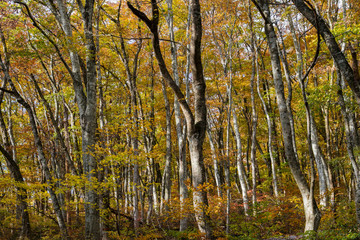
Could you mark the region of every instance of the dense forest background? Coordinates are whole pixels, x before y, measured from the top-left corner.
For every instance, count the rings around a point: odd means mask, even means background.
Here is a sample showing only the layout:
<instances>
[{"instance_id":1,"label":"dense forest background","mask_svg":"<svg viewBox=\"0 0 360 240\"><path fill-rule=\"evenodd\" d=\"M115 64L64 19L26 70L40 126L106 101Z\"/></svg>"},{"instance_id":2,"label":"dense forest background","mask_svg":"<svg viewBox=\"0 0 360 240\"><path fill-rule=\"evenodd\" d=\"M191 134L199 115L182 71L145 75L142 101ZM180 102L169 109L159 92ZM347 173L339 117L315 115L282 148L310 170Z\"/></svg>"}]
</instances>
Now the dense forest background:
<instances>
[{"instance_id":1,"label":"dense forest background","mask_svg":"<svg viewBox=\"0 0 360 240\"><path fill-rule=\"evenodd\" d=\"M360 48L360 4L358 0L247 0L166 0L126 1L84 0L1 0L0 5L0 153L0 239L268 239L272 237L303 237L309 239L359 239L360 209L360 142L359 127L360 81L358 55Z\"/></svg>"}]
</instances>

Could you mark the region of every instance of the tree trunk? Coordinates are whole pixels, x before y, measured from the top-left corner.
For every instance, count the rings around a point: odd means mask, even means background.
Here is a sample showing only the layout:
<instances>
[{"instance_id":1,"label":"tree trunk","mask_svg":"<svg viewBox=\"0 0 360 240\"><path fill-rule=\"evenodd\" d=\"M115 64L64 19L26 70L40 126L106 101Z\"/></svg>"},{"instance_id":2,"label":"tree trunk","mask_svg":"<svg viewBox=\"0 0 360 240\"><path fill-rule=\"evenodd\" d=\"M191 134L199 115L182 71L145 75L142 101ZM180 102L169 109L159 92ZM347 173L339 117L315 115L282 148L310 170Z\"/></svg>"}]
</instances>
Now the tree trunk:
<instances>
[{"instance_id":1,"label":"tree trunk","mask_svg":"<svg viewBox=\"0 0 360 240\"><path fill-rule=\"evenodd\" d=\"M255 53L256 49L256 45L254 37L253 26L253 22L250 2L248 12L250 25L251 37L251 44L250 48L252 52L252 60L251 64L252 66L252 70L250 82L251 102L252 111L251 112L252 119L251 150L250 149L251 155L251 161L252 183L252 196L253 214L255 217L256 213L257 204L256 193L257 181L256 171L256 167L257 163L256 162L256 142L257 120L257 116L255 102L255 97L254 86L256 70L256 57Z\"/></svg>"},{"instance_id":2,"label":"tree trunk","mask_svg":"<svg viewBox=\"0 0 360 240\"><path fill-rule=\"evenodd\" d=\"M94 147L96 143L96 137L97 119L96 115L97 105L97 92L96 88L97 84L96 67L96 48L93 33L93 22L94 0L86 0L84 5L82 1L78 0L77 4L81 13L84 26L86 55L85 73L83 77L86 86L84 91L81 75L81 63L80 58L72 41L72 28L66 5L63 1L57 1L58 10L54 4L49 3L49 7L61 26L67 38L66 39L69 46L70 59L72 64L72 68L69 67L62 57L61 59L73 81L73 85L75 92L75 96L79 111L82 134L82 156L84 172L89 183L89 187L85 189L85 239L100 239L100 226L99 203L99 197L94 186L94 181L97 182L97 160L94 153ZM52 40L52 43L59 53L57 45ZM44 31L42 31L43 35L49 39ZM36 22L32 19L35 26Z\"/></svg>"},{"instance_id":3,"label":"tree trunk","mask_svg":"<svg viewBox=\"0 0 360 240\"><path fill-rule=\"evenodd\" d=\"M290 15L288 15L288 19L296 52L298 67L296 72L296 76L301 88L304 104L305 104L307 119L309 139L308 140L311 147L311 150L316 162L318 172L319 182L320 205L323 207L327 207L327 190L333 191L330 188L330 181L325 160L321 151L318 141L318 135L315 123L312 112L308 103L306 91L306 87L307 83L303 80L303 56L300 44L297 38L294 26ZM285 65L289 64L284 59ZM284 48L284 50L284 56L286 53Z\"/></svg>"},{"instance_id":4,"label":"tree trunk","mask_svg":"<svg viewBox=\"0 0 360 240\"><path fill-rule=\"evenodd\" d=\"M220 177L219 166L216 153L214 141L212 137L212 134L210 129L207 130L207 131L209 139L210 149L211 147L212 156L214 171L215 182L217 190L217 193L218 197L222 197L221 181Z\"/></svg>"},{"instance_id":5,"label":"tree trunk","mask_svg":"<svg viewBox=\"0 0 360 240\"><path fill-rule=\"evenodd\" d=\"M288 111L284 93L284 88L282 78L282 74L276 34L270 17L270 9L267 1L262 0L258 3L254 0L265 21L265 32L270 53L271 59L273 77L279 111L285 150L285 155L290 167L293 176L301 193L303 201L306 221L305 224L305 231L317 231L320 221L321 215L318 209L312 192L301 170L295 154L292 139L292 132L290 124L290 115Z\"/></svg>"},{"instance_id":6,"label":"tree trunk","mask_svg":"<svg viewBox=\"0 0 360 240\"><path fill-rule=\"evenodd\" d=\"M245 169L243 164L242 155L242 150L241 137L238 124L237 116L234 109L233 116L233 122L235 134L236 142L236 149L237 147L236 158L237 170L240 184L244 206L244 210L245 216L248 216L249 207L249 203L248 194L247 196L248 189L246 181L246 176Z\"/></svg>"},{"instance_id":7,"label":"tree trunk","mask_svg":"<svg viewBox=\"0 0 360 240\"><path fill-rule=\"evenodd\" d=\"M163 85L163 93L165 102L166 118L166 147L165 164L163 177L162 184L162 195L161 210L165 210L166 213L169 209L169 204L171 192L171 163L172 155L171 130L171 112L169 100L167 94L166 88L164 80L162 81Z\"/></svg>"},{"instance_id":8,"label":"tree trunk","mask_svg":"<svg viewBox=\"0 0 360 240\"><path fill-rule=\"evenodd\" d=\"M339 87L339 89L337 92L338 96L338 100L343 118L344 123L345 127L346 141L347 151L357 184L357 189L355 194L355 198L356 212L358 224L360 227L360 193L359 189L360 177L359 168L357 160L355 156L355 148L356 146L353 137L352 130L353 130L350 125L349 115L348 110L345 103L345 99L343 95L343 84L341 84L341 74L338 70L338 78L337 83Z\"/></svg>"},{"instance_id":9,"label":"tree trunk","mask_svg":"<svg viewBox=\"0 0 360 240\"><path fill-rule=\"evenodd\" d=\"M198 0L190 0L191 10L191 38L190 51L191 67L193 75L194 109L194 115L192 112L186 100L184 95L176 83L171 76L167 68L160 49L158 28L159 16L159 10L156 0L151 0L152 10L152 15L153 19L151 20L143 13L136 9L128 2L129 9L148 26L152 33L153 39L153 46L160 70L163 77L173 90L178 100L185 117L187 125L187 131L192 171L192 180L194 189L193 196L193 202L195 210L195 215L200 232L204 233L210 239L212 235L209 223L209 217L207 211L208 204L206 191L201 188L205 182L205 170L203 160L203 145L206 129L206 108L205 89L206 87L203 74L203 70L201 60L201 42L202 30L200 10L200 5Z\"/></svg>"},{"instance_id":10,"label":"tree trunk","mask_svg":"<svg viewBox=\"0 0 360 240\"><path fill-rule=\"evenodd\" d=\"M259 75L258 70L257 70L257 92L263 106L264 111L266 118L268 129L268 148L270 159L271 164L272 180L273 187L274 191L274 195L276 198L279 197L278 183L277 178L276 166L275 159L273 152L273 129L269 112L268 107L261 93L260 88L260 79ZM259 67L256 59L256 65L257 69L260 68Z\"/></svg>"},{"instance_id":11,"label":"tree trunk","mask_svg":"<svg viewBox=\"0 0 360 240\"><path fill-rule=\"evenodd\" d=\"M178 141L178 150L179 162L178 166L179 176L179 184L180 206L181 215L180 222L180 231L186 230L188 226L188 218L183 212L184 206L188 197L188 189L186 185L186 182L188 178L188 171L186 159L186 150L187 128L186 124L181 121L180 112L180 104L175 93L175 97L177 100L174 104L175 117L176 129ZM188 49L191 47L187 43L186 52L186 68L185 77L186 91L185 95L188 102L190 98L190 85L189 87L190 79L190 53ZM190 29L191 13L191 6L189 3L188 10L188 15L186 29L186 38L189 39ZM177 83L179 87L179 83L175 82ZM176 46L176 44L173 45ZM176 74L176 72L173 73Z\"/></svg>"},{"instance_id":12,"label":"tree trunk","mask_svg":"<svg viewBox=\"0 0 360 240\"><path fill-rule=\"evenodd\" d=\"M94 182L95 184L98 177L97 170L97 160L94 153L94 147L96 143L97 115L96 117L97 107L97 95L96 56L96 50L93 33L93 22L94 0L86 0L85 6L82 6L82 2L79 0L78 2L84 23L86 55L86 77L87 81L86 90L86 109L82 114L80 111L80 120L82 123L82 148L84 172L90 184L89 188L85 190L85 237L88 239L100 239L100 225L99 202L99 196L93 184Z\"/></svg>"}]
</instances>

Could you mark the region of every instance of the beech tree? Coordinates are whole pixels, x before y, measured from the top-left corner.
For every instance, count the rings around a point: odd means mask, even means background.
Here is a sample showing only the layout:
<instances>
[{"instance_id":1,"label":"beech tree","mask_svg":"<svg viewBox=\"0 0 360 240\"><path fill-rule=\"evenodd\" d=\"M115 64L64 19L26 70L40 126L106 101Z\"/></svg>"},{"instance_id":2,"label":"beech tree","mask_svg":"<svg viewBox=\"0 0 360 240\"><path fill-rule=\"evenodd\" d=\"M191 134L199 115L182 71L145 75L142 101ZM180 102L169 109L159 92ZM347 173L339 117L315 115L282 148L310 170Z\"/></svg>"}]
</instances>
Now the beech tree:
<instances>
[{"instance_id":1,"label":"beech tree","mask_svg":"<svg viewBox=\"0 0 360 240\"><path fill-rule=\"evenodd\" d=\"M276 34L271 18L269 6L267 1L253 1L260 11L265 22L265 31L269 48L271 59L273 77L278 105L279 110L286 157L295 180L301 193L304 206L305 217L306 221L305 226L305 231L317 230L319 226L321 215L314 198L313 183L309 185L306 180L296 157L293 145L292 138L293 133L290 124L290 118L286 103L284 92L284 87L282 79L282 73Z\"/></svg>"},{"instance_id":2,"label":"beech tree","mask_svg":"<svg viewBox=\"0 0 360 240\"><path fill-rule=\"evenodd\" d=\"M194 0L139 1L127 2L46 0L48 1L0 2L0 238L58 239L214 239L233 238L248 239L291 238L303 236L304 230L320 239L336 238L351 239L358 237L359 205L359 105L350 74L345 73L350 65L355 83L359 76L359 6L355 0L302 1L278 2L264 0L242 1L202 1Z\"/></svg>"},{"instance_id":3,"label":"beech tree","mask_svg":"<svg viewBox=\"0 0 360 240\"><path fill-rule=\"evenodd\" d=\"M100 219L98 206L99 204L99 198L94 185L97 180L97 160L92 152L96 141L95 135L97 126L96 110L97 108L97 94L96 87L97 83L96 66L96 50L93 29L93 15L95 2L91 0L85 2L85 6L80 0L77 4L82 16L84 27L86 55L86 62L84 78L87 79L82 79L81 75L79 55L73 47L69 50L72 67L71 70L63 58L62 60L72 78L77 103L79 108L80 116L80 121L82 129L82 155L84 171L90 184L85 193L85 209L86 213L85 222L85 234L87 239L100 239ZM71 25L70 18L66 4L62 1L56 1L57 5L52 1L47 3L52 13L61 26L67 38L68 45L73 46L72 38L73 36ZM29 8L24 2L16 1L18 3L26 7L26 11L34 25L54 46L59 55L59 49L55 42L45 32L37 23L37 21L33 18ZM82 81L86 82L85 90Z\"/></svg>"},{"instance_id":4,"label":"beech tree","mask_svg":"<svg viewBox=\"0 0 360 240\"><path fill-rule=\"evenodd\" d=\"M200 4L197 0L190 1L191 28L191 37L190 52L191 68L193 76L194 106L195 110L193 114L183 93L171 76L166 66L161 52L158 29L159 15L159 9L155 0L151 0L152 12L152 19L150 20L146 15L135 8L128 2L128 6L134 14L146 24L152 33L154 53L159 65L162 76L167 82L173 90L178 99L181 108L186 120L187 128L187 136L189 143L189 149L192 171L192 177L194 189L193 198L196 219L200 231L206 234L206 238L211 238L211 231L208 214L205 212L208 205L207 192L203 189L205 181L205 172L203 160L203 143L205 136L207 122L206 117L205 88L206 88L201 60L201 40L202 32Z\"/></svg>"}]
</instances>

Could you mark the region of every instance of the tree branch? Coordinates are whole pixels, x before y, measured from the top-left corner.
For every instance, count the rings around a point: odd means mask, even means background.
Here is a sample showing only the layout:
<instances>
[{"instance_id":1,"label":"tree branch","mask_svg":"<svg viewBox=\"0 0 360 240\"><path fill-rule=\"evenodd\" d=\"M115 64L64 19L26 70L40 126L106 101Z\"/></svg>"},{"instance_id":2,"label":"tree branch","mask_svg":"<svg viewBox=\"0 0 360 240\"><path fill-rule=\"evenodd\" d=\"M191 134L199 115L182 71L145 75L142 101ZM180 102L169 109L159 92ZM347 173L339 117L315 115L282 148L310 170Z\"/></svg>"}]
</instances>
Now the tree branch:
<instances>
[{"instance_id":1,"label":"tree branch","mask_svg":"<svg viewBox=\"0 0 360 240\"><path fill-rule=\"evenodd\" d=\"M305 1L309 6L312 10L314 14L315 18L317 34L317 47L315 55L311 65L310 66L302 79L301 78L302 83L303 83L310 73L311 71L314 67L315 66L318 59L319 54L320 50L320 44L321 40L319 30L318 21L316 16L317 16L316 10L314 8L309 2L305 0Z\"/></svg>"},{"instance_id":2,"label":"tree branch","mask_svg":"<svg viewBox=\"0 0 360 240\"><path fill-rule=\"evenodd\" d=\"M130 9L140 20L144 21L152 33L153 35L152 39L155 56L158 62L159 68L161 72L162 76L172 89L178 99L181 108L186 120L187 124L188 130L192 130L194 127L195 118L186 100L184 95L179 87L173 79L168 70L161 51L159 40L158 25L159 17L159 13L157 5L156 0L152 0L152 9L153 19L151 20L142 12L136 9L128 2L127 3Z\"/></svg>"},{"instance_id":3,"label":"tree branch","mask_svg":"<svg viewBox=\"0 0 360 240\"><path fill-rule=\"evenodd\" d=\"M60 58L61 62L62 62L69 73L72 79L76 79L75 78L72 71L69 66L66 62L61 53L59 48L52 38L51 39L39 25L35 19L32 15L30 10L27 4L22 2L18 0L15 0L14 2L21 5L25 7L27 13L33 24L43 35L54 47L57 53Z\"/></svg>"}]
</instances>

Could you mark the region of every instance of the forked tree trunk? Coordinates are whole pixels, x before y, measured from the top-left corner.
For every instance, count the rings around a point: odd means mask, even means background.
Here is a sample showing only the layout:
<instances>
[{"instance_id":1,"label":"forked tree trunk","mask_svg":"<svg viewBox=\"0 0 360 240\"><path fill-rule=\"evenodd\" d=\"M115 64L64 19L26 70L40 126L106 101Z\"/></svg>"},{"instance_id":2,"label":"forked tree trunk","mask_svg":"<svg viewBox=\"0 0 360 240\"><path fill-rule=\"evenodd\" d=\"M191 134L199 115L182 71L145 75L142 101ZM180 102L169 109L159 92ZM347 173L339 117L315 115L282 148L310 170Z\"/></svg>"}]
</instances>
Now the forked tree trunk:
<instances>
[{"instance_id":1,"label":"forked tree trunk","mask_svg":"<svg viewBox=\"0 0 360 240\"><path fill-rule=\"evenodd\" d=\"M286 53L285 49L284 47L283 53L283 55L279 48L279 55L281 59L282 57L281 61L283 61L284 67L284 73L287 83L288 97L287 95L286 102L287 110L289 114L290 125L292 133L292 144L293 146L296 159L299 161L297 150L296 140L294 119L293 116L291 104L292 100L292 82L290 78L290 72L288 68ZM301 61L302 62L298 62L298 68L296 73L302 72L303 66L303 62ZM283 46L283 42L281 32L279 32L280 34L280 38ZM299 53L300 52L296 51L297 55L297 59L299 59Z\"/></svg>"},{"instance_id":2,"label":"forked tree trunk","mask_svg":"<svg viewBox=\"0 0 360 240\"><path fill-rule=\"evenodd\" d=\"M295 49L296 53L297 62L298 66L296 72L296 76L301 88L303 99L305 106L306 110L309 139L308 139L317 167L319 180L319 184L320 204L323 208L327 206L327 190L333 191L330 188L330 180L329 175L327 170L327 166L319 144L317 131L315 123L311 109L308 103L306 91L307 83L303 78L303 56L300 44L296 35L295 28L292 19L290 15L288 15L288 19ZM286 58L286 52L284 49L284 65L286 65L286 69L288 69L288 64Z\"/></svg>"},{"instance_id":3,"label":"forked tree trunk","mask_svg":"<svg viewBox=\"0 0 360 240\"><path fill-rule=\"evenodd\" d=\"M272 71L280 117L286 158L288 162L293 176L297 184L302 196L306 221L305 224L305 231L317 231L320 222L321 216L319 209L317 207L312 191L307 182L304 175L301 170L300 166L295 154L292 139L292 132L290 124L290 118L286 103L284 92L284 87L282 79L282 73L276 34L271 20L268 2L264 0L257 2L254 0L253 1L257 6L263 17L265 22L265 32L270 53L272 67Z\"/></svg>"},{"instance_id":4,"label":"forked tree trunk","mask_svg":"<svg viewBox=\"0 0 360 240\"><path fill-rule=\"evenodd\" d=\"M152 12L152 19L150 20L146 15L135 8L128 2L128 6L133 13L145 23L152 32L153 46L160 70L163 77L173 90L178 100L186 120L187 128L187 133L192 172L192 181L194 189L193 194L193 203L195 212L195 216L199 230L206 235L206 238L211 238L212 236L207 208L208 208L207 192L203 187L205 180L205 169L203 159L203 144L205 136L207 121L205 90L206 86L204 78L201 57L201 45L202 29L200 5L199 0L190 0L191 18L191 37L190 52L191 68L193 76L194 110L194 114L191 110L181 90L171 76L164 61L160 47L158 27L159 19L159 9L156 0L151 0Z\"/></svg>"},{"instance_id":5,"label":"forked tree trunk","mask_svg":"<svg viewBox=\"0 0 360 240\"><path fill-rule=\"evenodd\" d=\"M72 29L67 7L65 2L61 1L57 1L57 5L49 3L48 6L61 26L66 36L67 43L69 47L70 58L72 65L71 69L60 54L59 48L53 40L40 27L32 16L27 5L16 0L16 2L25 6L29 16L35 26L51 43L55 48L62 62L72 78L76 101L79 109L80 122L82 133L82 156L84 172L89 182L90 187L85 189L85 239L100 239L100 226L99 203L99 197L94 186L94 179L97 179L97 160L94 153L94 147L96 143L96 139L95 134L97 126L96 109L97 111L97 93L96 88L97 84L96 67L96 48L93 33L93 24L94 0L86 0L85 4L79 0L77 4L81 13L84 28L86 55L86 62L84 80L86 79L86 89L84 89L82 81L80 59L72 40Z\"/></svg>"}]
</instances>

